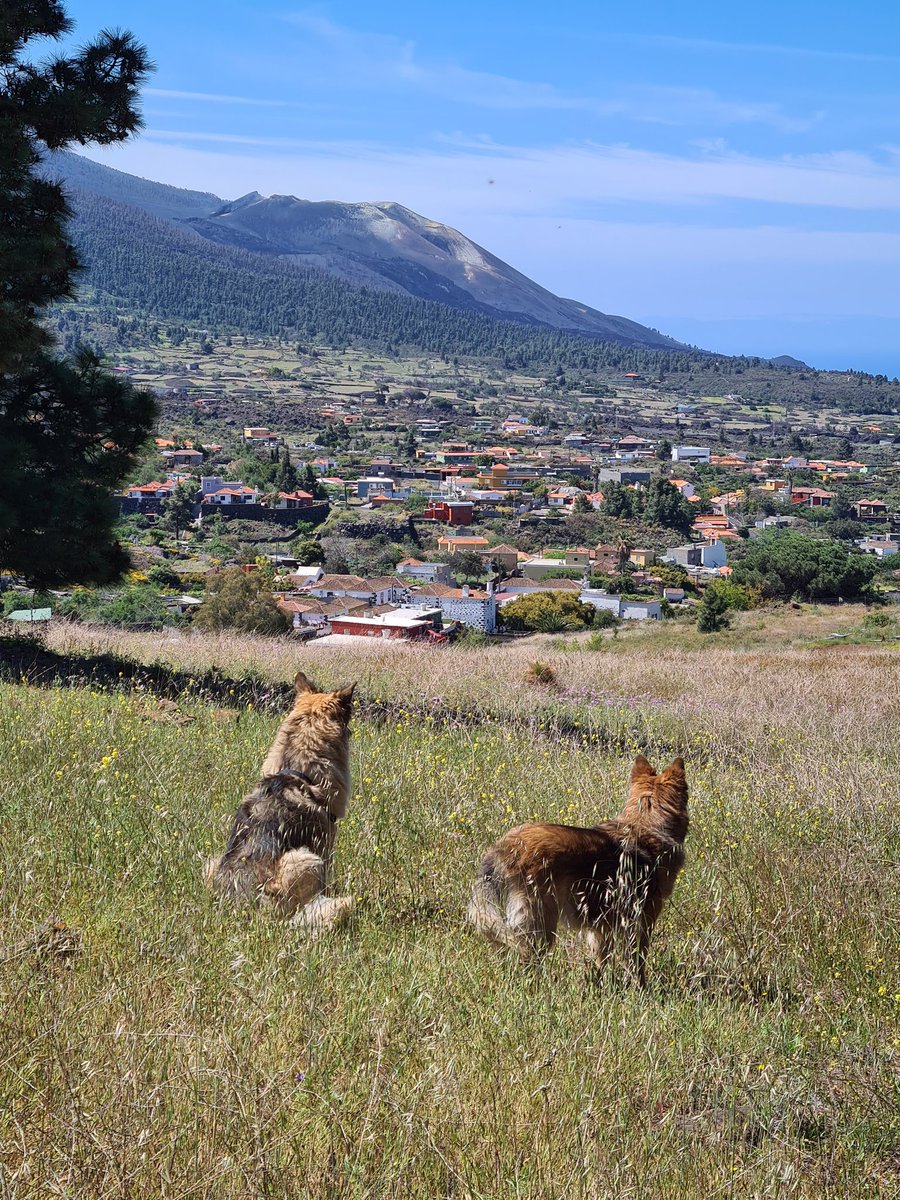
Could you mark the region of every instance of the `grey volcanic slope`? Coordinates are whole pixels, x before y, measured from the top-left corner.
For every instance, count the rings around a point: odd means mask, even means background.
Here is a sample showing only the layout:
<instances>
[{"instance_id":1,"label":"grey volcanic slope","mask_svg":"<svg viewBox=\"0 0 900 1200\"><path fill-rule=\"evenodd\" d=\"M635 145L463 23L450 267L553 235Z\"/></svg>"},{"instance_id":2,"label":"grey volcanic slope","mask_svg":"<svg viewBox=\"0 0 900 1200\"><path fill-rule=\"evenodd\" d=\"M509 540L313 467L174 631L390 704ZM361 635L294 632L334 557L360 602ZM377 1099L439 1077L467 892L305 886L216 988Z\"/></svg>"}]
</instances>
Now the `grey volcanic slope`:
<instances>
[{"instance_id":1,"label":"grey volcanic slope","mask_svg":"<svg viewBox=\"0 0 900 1200\"><path fill-rule=\"evenodd\" d=\"M206 215L221 207L225 201L214 194L173 187L140 178L109 168L78 155L65 151L45 152L43 159L43 173L49 178L61 180L68 190L78 190L139 208L157 217L170 220L181 220Z\"/></svg>"},{"instance_id":2,"label":"grey volcanic slope","mask_svg":"<svg viewBox=\"0 0 900 1200\"><path fill-rule=\"evenodd\" d=\"M544 326L625 344L656 348L684 349L683 344L624 317L607 315L575 301L557 297L454 229L421 216L396 203L311 202L288 196L263 197L255 191L229 203L213 194L172 187L120 172L68 152L46 153L44 172L76 192L91 194L137 208L220 245L238 248L316 269L347 282L428 300L506 320Z\"/></svg>"},{"instance_id":3,"label":"grey volcanic slope","mask_svg":"<svg viewBox=\"0 0 900 1200\"><path fill-rule=\"evenodd\" d=\"M252 194L205 217L188 220L192 228L210 240L315 266L352 283L367 285L503 317L616 340L658 346L678 346L677 342L625 318L607 315L575 301L555 296L456 230L419 215L395 202L362 203L312 202L289 196L262 197Z\"/></svg>"}]
</instances>

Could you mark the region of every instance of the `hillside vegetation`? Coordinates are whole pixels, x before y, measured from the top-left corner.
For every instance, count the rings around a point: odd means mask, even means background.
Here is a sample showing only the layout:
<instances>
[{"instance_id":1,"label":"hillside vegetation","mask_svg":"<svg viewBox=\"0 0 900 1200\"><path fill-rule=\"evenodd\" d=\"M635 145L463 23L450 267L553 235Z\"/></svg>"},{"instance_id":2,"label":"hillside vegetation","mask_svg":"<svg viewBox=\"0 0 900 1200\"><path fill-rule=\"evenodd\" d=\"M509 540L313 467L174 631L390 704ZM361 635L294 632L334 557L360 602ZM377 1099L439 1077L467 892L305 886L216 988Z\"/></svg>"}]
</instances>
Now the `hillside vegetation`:
<instances>
[{"instance_id":1,"label":"hillside vegetation","mask_svg":"<svg viewBox=\"0 0 900 1200\"><path fill-rule=\"evenodd\" d=\"M393 352L406 351L483 360L508 371L527 369L591 372L606 377L631 372L664 384L667 391L688 396L735 394L761 402L800 405L815 410L831 405L856 414L900 412L900 383L860 372L829 372L775 365L759 358L718 356L696 348L683 348L658 332L622 318L596 314L601 332L591 337L526 319L503 319L491 305L482 303L445 280L438 289L448 303L402 294L387 276L381 287L363 286L297 261L244 248L239 237L233 245L209 241L188 224L213 210L219 198L142 180L68 155L55 157L51 167L66 179L74 211L71 234L85 268L81 295L103 318L186 322L199 329L313 341L333 348L357 345ZM417 274L417 264L395 264L403 279ZM231 233L216 231L227 241Z\"/></svg>"},{"instance_id":2,"label":"hillside vegetation","mask_svg":"<svg viewBox=\"0 0 900 1200\"><path fill-rule=\"evenodd\" d=\"M128 649L199 670L213 661L281 681L299 664L323 685L361 678L353 744L354 800L339 833L336 888L359 898L351 927L312 945L268 919L218 909L198 883L201 859L221 846L234 804L253 780L278 718L273 708L211 709L186 694L174 709L140 693L1 685L0 784L7 821L0 850L6 1067L0 1084L1 1178L9 1195L412 1197L863 1197L896 1195L900 988L893 968L899 943L891 865L898 860L896 656L877 648L746 650L724 640L697 648L634 641L628 653L541 649L547 684L525 683L535 646L476 652L367 647L354 653L243 639L183 639L128 639ZM649 994L622 987L614 970L599 991L588 983L574 943L529 973L464 932L462 913L479 852L507 826L533 818L590 823L617 810L637 750L659 763L685 752L692 792L688 863L651 949ZM51 914L71 931L41 932ZM372 699L393 701L376 720Z\"/></svg>"}]
</instances>

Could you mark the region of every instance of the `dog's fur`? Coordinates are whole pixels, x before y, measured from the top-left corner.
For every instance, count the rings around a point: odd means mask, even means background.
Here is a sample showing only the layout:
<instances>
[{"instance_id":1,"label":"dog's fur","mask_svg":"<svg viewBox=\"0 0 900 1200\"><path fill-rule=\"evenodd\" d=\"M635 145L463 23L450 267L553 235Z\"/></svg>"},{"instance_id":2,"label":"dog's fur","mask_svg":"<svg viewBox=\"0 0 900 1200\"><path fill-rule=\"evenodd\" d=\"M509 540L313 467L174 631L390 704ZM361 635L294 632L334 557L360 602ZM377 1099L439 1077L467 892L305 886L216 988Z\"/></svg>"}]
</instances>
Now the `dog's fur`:
<instances>
[{"instance_id":1,"label":"dog's fur","mask_svg":"<svg viewBox=\"0 0 900 1200\"><path fill-rule=\"evenodd\" d=\"M641 987L646 985L645 963L653 926L674 885L684 861L683 845L688 829L688 793L683 759L678 758L659 775L641 755L634 762L626 805L617 817L588 829L554 824L528 824L509 831L485 854L466 916L473 925L495 943L515 948L524 962L552 947L560 919L586 934L597 969L603 970L611 954L616 933L625 937Z\"/></svg>"},{"instance_id":2,"label":"dog's fur","mask_svg":"<svg viewBox=\"0 0 900 1200\"><path fill-rule=\"evenodd\" d=\"M355 684L332 693L320 692L301 671L297 673L293 708L281 725L263 764L259 783L238 807L224 854L206 863L206 880L219 894L239 898L259 898L281 916L293 918L293 922L317 931L340 922L350 911L352 898L332 898L325 895L334 849L337 821L346 814L350 790L349 727Z\"/></svg>"}]
</instances>

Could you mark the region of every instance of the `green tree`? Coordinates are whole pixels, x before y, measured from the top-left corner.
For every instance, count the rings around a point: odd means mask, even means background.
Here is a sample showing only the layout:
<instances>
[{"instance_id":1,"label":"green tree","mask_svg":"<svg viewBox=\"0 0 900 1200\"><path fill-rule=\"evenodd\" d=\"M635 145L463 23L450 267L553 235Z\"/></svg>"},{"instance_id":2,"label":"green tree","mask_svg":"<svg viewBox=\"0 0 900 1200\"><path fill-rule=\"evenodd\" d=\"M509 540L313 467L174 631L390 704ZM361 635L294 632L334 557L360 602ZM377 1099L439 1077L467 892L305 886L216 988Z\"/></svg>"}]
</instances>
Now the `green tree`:
<instances>
[{"instance_id":1,"label":"green tree","mask_svg":"<svg viewBox=\"0 0 900 1200\"><path fill-rule=\"evenodd\" d=\"M664 526L683 534L689 533L693 520L693 513L690 505L680 491L664 478L658 477L651 480L644 492L643 520L648 524Z\"/></svg>"},{"instance_id":2,"label":"green tree","mask_svg":"<svg viewBox=\"0 0 900 1200\"><path fill-rule=\"evenodd\" d=\"M306 538L296 543L293 549L293 555L300 566L309 566L322 564L326 556L319 542L311 538Z\"/></svg>"},{"instance_id":3,"label":"green tree","mask_svg":"<svg viewBox=\"0 0 900 1200\"><path fill-rule=\"evenodd\" d=\"M554 632L579 629L593 625L596 611L592 605L581 603L576 595L566 592L543 591L525 595L503 606L501 613L502 624L512 630Z\"/></svg>"},{"instance_id":4,"label":"green tree","mask_svg":"<svg viewBox=\"0 0 900 1200\"><path fill-rule=\"evenodd\" d=\"M870 582L877 568L870 558L860 553L851 552L834 541L815 538L790 530L766 532L749 541L742 557L733 559L733 582L754 587L766 598L789 599L795 595L810 600L864 600L868 598Z\"/></svg>"},{"instance_id":5,"label":"green tree","mask_svg":"<svg viewBox=\"0 0 900 1200\"><path fill-rule=\"evenodd\" d=\"M746 611L759 606L762 602L762 595L756 588L734 582L733 579L715 579L707 586L705 594L713 592L722 598L728 608L738 611Z\"/></svg>"},{"instance_id":6,"label":"green tree","mask_svg":"<svg viewBox=\"0 0 900 1200\"><path fill-rule=\"evenodd\" d=\"M702 633L711 633L723 631L729 627L728 603L724 595L713 587L707 587L698 610L697 629Z\"/></svg>"},{"instance_id":7,"label":"green tree","mask_svg":"<svg viewBox=\"0 0 900 1200\"><path fill-rule=\"evenodd\" d=\"M148 573L149 582L159 587L178 591L182 589L183 585L181 578L175 570L165 564L161 564L151 568Z\"/></svg>"},{"instance_id":8,"label":"green tree","mask_svg":"<svg viewBox=\"0 0 900 1200\"><path fill-rule=\"evenodd\" d=\"M299 479L297 471L290 461L290 455L288 450L284 449L277 467L273 482L276 490L286 492L294 492L299 486Z\"/></svg>"},{"instance_id":9,"label":"green tree","mask_svg":"<svg viewBox=\"0 0 900 1200\"><path fill-rule=\"evenodd\" d=\"M287 632L291 626L290 620L277 606L271 594L261 588L255 572L246 573L239 568L229 568L212 576L207 583L205 602L198 610L193 623L200 629L210 631L230 629L248 633L279 634Z\"/></svg>"},{"instance_id":10,"label":"green tree","mask_svg":"<svg viewBox=\"0 0 900 1200\"><path fill-rule=\"evenodd\" d=\"M194 510L197 504L198 489L196 483L186 480L181 480L175 487L170 496L162 500L160 504L161 524L174 533L177 542L181 532L187 528L194 516Z\"/></svg>"},{"instance_id":11,"label":"green tree","mask_svg":"<svg viewBox=\"0 0 900 1200\"><path fill-rule=\"evenodd\" d=\"M611 482L603 485L602 489L604 497L601 510L606 515L618 519L630 519L635 515L637 494L634 490L620 483Z\"/></svg>"},{"instance_id":12,"label":"green tree","mask_svg":"<svg viewBox=\"0 0 900 1200\"><path fill-rule=\"evenodd\" d=\"M666 438L662 438L658 443L656 447L655 454L658 461L671 461L672 449L672 443Z\"/></svg>"},{"instance_id":13,"label":"green tree","mask_svg":"<svg viewBox=\"0 0 900 1200\"><path fill-rule=\"evenodd\" d=\"M35 583L108 582L121 574L129 562L113 533L117 507L109 495L124 480L151 428L156 409L152 395L104 373L96 356L84 352L68 363L51 357L51 335L41 316L46 305L72 295L78 260L65 231L71 214L60 184L42 177L42 150L94 143L108 144L126 139L140 124L135 105L138 88L150 70L146 52L129 34L105 32L74 54L43 64L35 62L31 44L43 38L60 40L72 27L60 0L5 0L0 13L0 446L0 562Z\"/></svg>"},{"instance_id":14,"label":"green tree","mask_svg":"<svg viewBox=\"0 0 900 1200\"><path fill-rule=\"evenodd\" d=\"M449 561L450 571L456 579L463 582L474 583L481 581L486 576L486 560L473 550L463 550L453 554Z\"/></svg>"}]
</instances>

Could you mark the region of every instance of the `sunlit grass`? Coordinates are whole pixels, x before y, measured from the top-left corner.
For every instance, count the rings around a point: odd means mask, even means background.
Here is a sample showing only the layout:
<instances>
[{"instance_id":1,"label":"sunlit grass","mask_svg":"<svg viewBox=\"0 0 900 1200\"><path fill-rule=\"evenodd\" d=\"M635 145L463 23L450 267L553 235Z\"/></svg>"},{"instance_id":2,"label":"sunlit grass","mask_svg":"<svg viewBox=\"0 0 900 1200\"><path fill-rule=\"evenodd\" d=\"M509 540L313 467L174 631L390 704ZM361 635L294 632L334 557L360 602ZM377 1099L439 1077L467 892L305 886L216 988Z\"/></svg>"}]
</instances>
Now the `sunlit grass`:
<instances>
[{"instance_id":1,"label":"sunlit grass","mask_svg":"<svg viewBox=\"0 0 900 1200\"><path fill-rule=\"evenodd\" d=\"M286 679L298 663L325 683L361 676L361 696L393 699L390 720L354 723L354 799L339 832L336 890L359 898L350 927L313 945L267 918L219 909L198 883L202 857L221 847L235 802L253 782L277 718L248 708L227 714L184 698L179 712L159 711L149 696L0 687L0 885L4 1066L0 1081L0 1181L8 1196L325 1197L853 1197L897 1195L900 1055L896 864L900 855L896 670L889 652L860 648L845 656L812 652L652 651L553 654L547 650L329 653L234 639L155 644L130 638L128 648L197 669L212 662ZM635 751L660 761L677 746L686 753L692 793L688 862L651 947L649 994L623 987L614 969L598 992L570 942L537 971L525 971L470 935L461 922L475 863L487 843L512 824L535 818L588 824L617 810ZM81 953L61 960L45 949L44 921L52 915L81 934ZM554 663L554 687L524 682L536 657Z\"/></svg>"}]
</instances>

